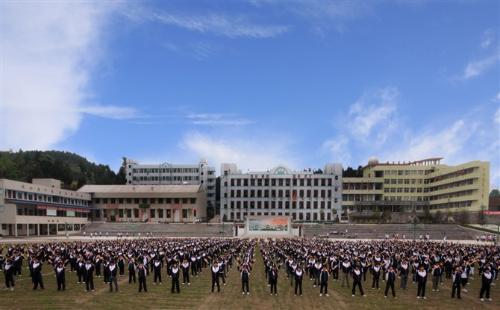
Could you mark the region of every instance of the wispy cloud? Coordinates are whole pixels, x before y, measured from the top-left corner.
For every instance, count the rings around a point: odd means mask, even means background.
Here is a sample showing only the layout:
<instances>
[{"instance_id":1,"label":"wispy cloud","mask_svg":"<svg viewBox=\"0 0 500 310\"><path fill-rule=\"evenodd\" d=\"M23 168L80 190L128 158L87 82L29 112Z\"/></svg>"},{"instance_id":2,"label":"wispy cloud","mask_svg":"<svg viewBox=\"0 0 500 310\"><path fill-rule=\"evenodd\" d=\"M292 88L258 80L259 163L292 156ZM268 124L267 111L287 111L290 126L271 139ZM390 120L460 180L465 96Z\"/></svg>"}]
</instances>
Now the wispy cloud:
<instances>
[{"instance_id":1,"label":"wispy cloud","mask_svg":"<svg viewBox=\"0 0 500 310\"><path fill-rule=\"evenodd\" d=\"M348 164L352 162L352 160L349 143L349 138L343 134L339 134L334 138L324 141L321 147L321 152L325 152L328 153L329 157L333 158L335 162L339 162L344 164Z\"/></svg>"},{"instance_id":2,"label":"wispy cloud","mask_svg":"<svg viewBox=\"0 0 500 310\"><path fill-rule=\"evenodd\" d=\"M348 0L309 0L305 1L297 0L286 1L274 0L249 0L256 8L265 9L273 8L281 13L285 13L303 20L311 25L314 32L323 36L331 29L340 32L344 32L348 21L363 17L372 13L374 9L374 1Z\"/></svg>"},{"instance_id":3,"label":"wispy cloud","mask_svg":"<svg viewBox=\"0 0 500 310\"><path fill-rule=\"evenodd\" d=\"M53 2L49 4L42 2L0 2L0 48L2 56L2 68L0 72L0 122L3 128L0 134L0 148L30 148L45 149L53 146L78 129L83 116L81 109L85 107L89 92L89 82L92 72L102 55L102 40L103 30L118 5L107 2L97 6L90 2ZM35 130L26 124L39 124Z\"/></svg>"},{"instance_id":4,"label":"wispy cloud","mask_svg":"<svg viewBox=\"0 0 500 310\"><path fill-rule=\"evenodd\" d=\"M238 38L243 37L260 39L263 38L272 38L284 34L290 30L289 25L266 24L253 21L246 14L237 14L231 15L220 13L211 13L203 14L176 12L154 9L141 5L132 5L121 11L123 15L137 22L146 21L157 22L168 26L172 26L199 33L210 34L232 38Z\"/></svg>"},{"instance_id":5,"label":"wispy cloud","mask_svg":"<svg viewBox=\"0 0 500 310\"><path fill-rule=\"evenodd\" d=\"M113 106L103 106L96 105L92 106L85 106L80 108L79 111L83 113L104 118L119 119L130 119L135 118L139 116L137 109L129 107Z\"/></svg>"},{"instance_id":6,"label":"wispy cloud","mask_svg":"<svg viewBox=\"0 0 500 310\"><path fill-rule=\"evenodd\" d=\"M200 158L208 159L209 162L217 167L222 163L237 163L242 170L265 170L270 169L277 165L283 164L295 169L298 163L291 150L290 141L283 137L277 137L268 134L264 136L254 137L250 139L234 136L224 136L224 137L206 134L195 131L185 135L181 143L181 148L189 153L194 154Z\"/></svg>"},{"instance_id":7,"label":"wispy cloud","mask_svg":"<svg viewBox=\"0 0 500 310\"><path fill-rule=\"evenodd\" d=\"M359 157L353 154L354 148L359 147L365 150L376 151L378 146L382 146L391 135L398 129L399 123L399 118L397 112L399 97L399 90L395 87L390 86L367 91L362 95L353 103L349 106L347 114L350 121L346 122L344 116L340 122L336 122L337 126L337 132L335 136L324 141L319 151L329 154L337 163L339 161L348 165L358 164Z\"/></svg>"},{"instance_id":8,"label":"wispy cloud","mask_svg":"<svg viewBox=\"0 0 500 310\"><path fill-rule=\"evenodd\" d=\"M349 109L350 119L349 123L339 127L336 134L331 138L324 141L320 148L321 152L325 152L336 161L341 161L345 164L351 166L363 163L370 158L375 156L384 161L417 160L432 157L445 157L445 163L452 164L457 164L473 160L483 160L490 161L492 169L491 178L491 183L498 187L500 183L500 108L496 107L491 111L491 103L478 106L467 114L463 114L455 119L438 123L429 122L416 128L412 128L404 122L398 110L399 102L399 93L395 87L381 89L373 92L379 96L369 96L365 94L360 98L372 98L369 105L366 99L356 101ZM379 104L373 104L373 98L378 98ZM374 116L370 117L373 112Z\"/></svg>"},{"instance_id":9,"label":"wispy cloud","mask_svg":"<svg viewBox=\"0 0 500 310\"><path fill-rule=\"evenodd\" d=\"M493 43L494 39L494 33L492 29L487 29L483 34L481 38L481 47L485 49L486 48L487 48Z\"/></svg>"},{"instance_id":10,"label":"wispy cloud","mask_svg":"<svg viewBox=\"0 0 500 310\"><path fill-rule=\"evenodd\" d=\"M247 125L255 123L248 119L242 118L237 115L233 114L209 113L200 113L198 114L188 114L186 117L192 125L198 125L221 126L240 126Z\"/></svg>"},{"instance_id":11,"label":"wispy cloud","mask_svg":"<svg viewBox=\"0 0 500 310\"><path fill-rule=\"evenodd\" d=\"M168 25L176 26L181 28L202 33L210 33L224 36L232 38L240 37L263 38L268 38L283 34L289 30L289 26L277 25L264 25L251 22L247 18L240 16L227 16L219 14L199 15L186 15L163 13L157 13L155 16L156 20Z\"/></svg>"},{"instance_id":12,"label":"wispy cloud","mask_svg":"<svg viewBox=\"0 0 500 310\"><path fill-rule=\"evenodd\" d=\"M372 92L367 93L350 106L348 117L351 119L348 126L354 138L361 139L366 139L372 135L374 129L377 128L377 139L379 142L385 140L386 136L390 130L394 129L394 123L399 93L398 89L394 87L385 87L387 88L378 89Z\"/></svg>"},{"instance_id":13,"label":"wispy cloud","mask_svg":"<svg viewBox=\"0 0 500 310\"><path fill-rule=\"evenodd\" d=\"M500 54L495 54L480 60L474 61L467 64L463 73L462 78L466 80L474 78L484 73L497 65L500 60Z\"/></svg>"},{"instance_id":14,"label":"wispy cloud","mask_svg":"<svg viewBox=\"0 0 500 310\"><path fill-rule=\"evenodd\" d=\"M409 134L403 141L402 145L383 155L385 157L389 157L394 160L396 159L409 160L416 160L431 157L444 157L449 162L453 160L457 154L465 148L471 137L475 135L479 127L477 123L471 123L459 118L450 125L440 129L433 128L429 129L425 132L418 134Z\"/></svg>"}]
</instances>

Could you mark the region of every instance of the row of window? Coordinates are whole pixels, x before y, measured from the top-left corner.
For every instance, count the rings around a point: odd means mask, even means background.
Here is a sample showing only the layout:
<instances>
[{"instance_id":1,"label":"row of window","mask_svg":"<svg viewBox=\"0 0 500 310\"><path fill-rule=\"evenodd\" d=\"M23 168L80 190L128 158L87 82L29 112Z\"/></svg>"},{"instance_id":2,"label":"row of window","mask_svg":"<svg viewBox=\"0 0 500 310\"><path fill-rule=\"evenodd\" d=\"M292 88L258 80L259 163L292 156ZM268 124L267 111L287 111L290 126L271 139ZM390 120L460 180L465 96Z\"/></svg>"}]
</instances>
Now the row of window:
<instances>
[{"instance_id":1,"label":"row of window","mask_svg":"<svg viewBox=\"0 0 500 310\"><path fill-rule=\"evenodd\" d=\"M244 220L248 216L290 216L291 214L293 220L306 221L332 221L332 213L330 212L299 213L291 212L293 213L285 212L229 212L229 220Z\"/></svg>"},{"instance_id":2,"label":"row of window","mask_svg":"<svg viewBox=\"0 0 500 310\"><path fill-rule=\"evenodd\" d=\"M105 219L109 216L118 216L118 218L137 218L141 217L139 208L132 209L118 209L118 213L116 210L109 210L103 209ZM149 218L171 218L173 214L173 209L147 209L142 212L148 212ZM187 209L182 209L182 218L188 218L189 210ZM193 213L193 217L196 217L196 209L192 209Z\"/></svg>"},{"instance_id":3,"label":"row of window","mask_svg":"<svg viewBox=\"0 0 500 310\"><path fill-rule=\"evenodd\" d=\"M277 198L290 198L294 199L307 198L330 198L334 196L334 191L336 192L339 190L336 186L333 191L329 190L291 190L231 190L230 193L229 198ZM227 193L224 193L224 198L228 198Z\"/></svg>"},{"instance_id":4,"label":"row of window","mask_svg":"<svg viewBox=\"0 0 500 310\"><path fill-rule=\"evenodd\" d=\"M479 168L467 168L469 169L464 169L454 172L438 176L435 177L430 179L430 183L438 182L440 181L449 179L463 176L469 174L473 173Z\"/></svg>"},{"instance_id":5,"label":"row of window","mask_svg":"<svg viewBox=\"0 0 500 310\"><path fill-rule=\"evenodd\" d=\"M133 173L199 173L199 168L134 168L132 169Z\"/></svg>"},{"instance_id":6,"label":"row of window","mask_svg":"<svg viewBox=\"0 0 500 310\"><path fill-rule=\"evenodd\" d=\"M186 182L192 181L196 181L200 180L198 176L160 176L162 177L156 176L133 176L133 181L166 181L181 182L185 181Z\"/></svg>"},{"instance_id":7,"label":"row of window","mask_svg":"<svg viewBox=\"0 0 500 310\"><path fill-rule=\"evenodd\" d=\"M239 179L231 178L230 182L231 186L332 186L333 182L333 179L330 175L328 178L324 178L304 179L289 178L283 179L284 178L260 179L253 179L245 178ZM224 186L228 187L228 181L224 182ZM335 176L334 179L338 181L338 176Z\"/></svg>"},{"instance_id":8,"label":"row of window","mask_svg":"<svg viewBox=\"0 0 500 310\"><path fill-rule=\"evenodd\" d=\"M429 200L437 200L444 199L455 198L460 197L473 195L474 191L475 190L465 190L467 191L463 191L445 194L438 195L434 195L429 197Z\"/></svg>"},{"instance_id":9,"label":"row of window","mask_svg":"<svg viewBox=\"0 0 500 310\"><path fill-rule=\"evenodd\" d=\"M430 187L429 189L429 193L430 192L447 189L452 188L460 187L469 185L473 185L474 183L473 179L470 179L462 181L456 182L455 182L442 185Z\"/></svg>"},{"instance_id":10,"label":"row of window","mask_svg":"<svg viewBox=\"0 0 500 310\"><path fill-rule=\"evenodd\" d=\"M81 212L77 212L70 210L59 210L54 214L48 214L47 210L43 209L39 209L31 207L20 207L18 206L16 210L18 216L47 216L68 217L75 217L86 218L88 215L88 213Z\"/></svg>"},{"instance_id":11,"label":"row of window","mask_svg":"<svg viewBox=\"0 0 500 310\"><path fill-rule=\"evenodd\" d=\"M86 200L69 198L55 195L50 195L19 191L11 190L7 189L5 192L5 197L8 199L25 200L23 201L41 202L52 203L65 204L77 206L88 206L89 202Z\"/></svg>"},{"instance_id":12,"label":"row of window","mask_svg":"<svg viewBox=\"0 0 500 310\"><path fill-rule=\"evenodd\" d=\"M122 204L162 204L196 204L196 198L94 198L93 201L96 205L101 203L104 204L117 204L115 203Z\"/></svg>"},{"instance_id":13,"label":"row of window","mask_svg":"<svg viewBox=\"0 0 500 310\"><path fill-rule=\"evenodd\" d=\"M78 231L85 226L84 224L80 225L81 224L48 224L51 225L58 225L57 228L58 231ZM22 230L23 229L23 225L29 225L33 227L32 225L38 225L36 224L17 224L17 228L18 230ZM2 224L2 230L7 230L9 224ZM40 224L43 225L47 225L45 224Z\"/></svg>"},{"instance_id":14,"label":"row of window","mask_svg":"<svg viewBox=\"0 0 500 310\"><path fill-rule=\"evenodd\" d=\"M332 201L312 201L297 201L299 202L294 201L291 203L288 201L252 201L231 201L229 205L231 209L236 208L252 208L262 209L260 208L269 209L267 208L276 209L274 208L283 209L290 209L290 205L292 209L311 209L311 207L314 209L318 209L318 207L322 209L332 209ZM223 207L227 209L228 205L226 203ZM337 199L335 199L333 203L338 203Z\"/></svg>"},{"instance_id":15,"label":"row of window","mask_svg":"<svg viewBox=\"0 0 500 310\"><path fill-rule=\"evenodd\" d=\"M382 184L380 183L343 183L343 190L381 190L382 188Z\"/></svg>"},{"instance_id":16,"label":"row of window","mask_svg":"<svg viewBox=\"0 0 500 310\"><path fill-rule=\"evenodd\" d=\"M463 202L446 203L442 204L432 205L431 204L430 209L436 210L434 209L439 209L458 208L465 208L473 206L471 201L465 201Z\"/></svg>"},{"instance_id":17,"label":"row of window","mask_svg":"<svg viewBox=\"0 0 500 310\"><path fill-rule=\"evenodd\" d=\"M427 179L423 180L425 179L384 179L384 184L388 185L389 184L407 184L405 185L414 184L428 184L429 182L429 180Z\"/></svg>"},{"instance_id":18,"label":"row of window","mask_svg":"<svg viewBox=\"0 0 500 310\"><path fill-rule=\"evenodd\" d=\"M384 188L384 192L387 193L419 193L423 192L423 189L421 188Z\"/></svg>"},{"instance_id":19,"label":"row of window","mask_svg":"<svg viewBox=\"0 0 500 310\"><path fill-rule=\"evenodd\" d=\"M427 174L432 171L430 169L428 170L387 170L383 171L384 175L387 176L392 175L396 176L409 175L423 175ZM383 172L381 171L376 171L379 172Z\"/></svg>"}]
</instances>

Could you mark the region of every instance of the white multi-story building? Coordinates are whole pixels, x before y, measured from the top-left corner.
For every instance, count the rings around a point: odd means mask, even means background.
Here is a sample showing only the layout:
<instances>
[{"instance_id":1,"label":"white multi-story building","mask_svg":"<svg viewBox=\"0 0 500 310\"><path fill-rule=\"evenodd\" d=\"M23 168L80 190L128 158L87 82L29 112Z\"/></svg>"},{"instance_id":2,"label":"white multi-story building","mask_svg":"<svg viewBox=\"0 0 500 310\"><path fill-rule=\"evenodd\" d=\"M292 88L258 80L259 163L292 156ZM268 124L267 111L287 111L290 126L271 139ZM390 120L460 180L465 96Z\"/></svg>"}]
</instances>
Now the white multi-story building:
<instances>
[{"instance_id":1,"label":"white multi-story building","mask_svg":"<svg viewBox=\"0 0 500 310\"><path fill-rule=\"evenodd\" d=\"M62 189L61 186L61 181L53 179L33 179L31 183L17 181L6 179L0 179L0 235L7 236L28 236L53 235L77 232L89 222L89 214L91 211L91 197L88 193L84 193Z\"/></svg>"},{"instance_id":2,"label":"white multi-story building","mask_svg":"<svg viewBox=\"0 0 500 310\"><path fill-rule=\"evenodd\" d=\"M209 166L207 161L203 160L196 164L173 164L169 163L153 164L141 164L133 160L126 159L126 176L127 184L132 185L201 185L206 195L207 206L215 207L216 197L216 181L215 168Z\"/></svg>"},{"instance_id":3,"label":"white multi-story building","mask_svg":"<svg viewBox=\"0 0 500 310\"><path fill-rule=\"evenodd\" d=\"M323 169L313 170L309 169L302 171L293 171L283 166L279 166L267 171L242 173L235 164L221 164L221 220L226 221L242 221L248 216L291 216L293 221L311 222L316 221L334 221L340 218L342 193L342 164L327 164Z\"/></svg>"}]
</instances>

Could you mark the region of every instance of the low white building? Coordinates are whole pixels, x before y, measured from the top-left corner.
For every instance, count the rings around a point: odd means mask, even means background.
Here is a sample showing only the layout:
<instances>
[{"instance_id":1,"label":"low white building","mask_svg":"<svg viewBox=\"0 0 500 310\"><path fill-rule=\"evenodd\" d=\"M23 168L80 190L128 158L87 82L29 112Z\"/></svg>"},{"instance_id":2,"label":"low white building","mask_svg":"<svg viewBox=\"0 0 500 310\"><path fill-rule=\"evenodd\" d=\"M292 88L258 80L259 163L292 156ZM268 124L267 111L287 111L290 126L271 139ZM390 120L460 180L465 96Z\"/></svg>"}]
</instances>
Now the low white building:
<instances>
[{"instance_id":1,"label":"low white building","mask_svg":"<svg viewBox=\"0 0 500 310\"><path fill-rule=\"evenodd\" d=\"M174 164L170 163L152 164L142 164L130 159L126 159L126 179L128 185L201 185L206 195L207 206L215 207L216 203L216 181L215 168L208 165L207 161L203 160L196 164Z\"/></svg>"},{"instance_id":2,"label":"low white building","mask_svg":"<svg viewBox=\"0 0 500 310\"><path fill-rule=\"evenodd\" d=\"M67 232L78 231L89 222L88 217L90 210L90 203L91 199L90 194L68 190L61 189L61 181L53 179L33 179L31 183L22 182L5 179L0 179L0 234L4 236L54 235L63 234Z\"/></svg>"},{"instance_id":3,"label":"low white building","mask_svg":"<svg viewBox=\"0 0 500 310\"><path fill-rule=\"evenodd\" d=\"M175 223L194 222L206 218L206 195L201 185L85 185L77 191L91 195L93 208L92 219L96 221L119 222Z\"/></svg>"},{"instance_id":4,"label":"low white building","mask_svg":"<svg viewBox=\"0 0 500 310\"><path fill-rule=\"evenodd\" d=\"M315 222L334 221L340 218L342 193L342 164L327 164L323 170L319 169L315 170L307 169L303 171L293 171L283 166L279 166L268 171L242 173L235 164L221 164L221 221L242 222L248 216L290 216L294 222Z\"/></svg>"}]
</instances>

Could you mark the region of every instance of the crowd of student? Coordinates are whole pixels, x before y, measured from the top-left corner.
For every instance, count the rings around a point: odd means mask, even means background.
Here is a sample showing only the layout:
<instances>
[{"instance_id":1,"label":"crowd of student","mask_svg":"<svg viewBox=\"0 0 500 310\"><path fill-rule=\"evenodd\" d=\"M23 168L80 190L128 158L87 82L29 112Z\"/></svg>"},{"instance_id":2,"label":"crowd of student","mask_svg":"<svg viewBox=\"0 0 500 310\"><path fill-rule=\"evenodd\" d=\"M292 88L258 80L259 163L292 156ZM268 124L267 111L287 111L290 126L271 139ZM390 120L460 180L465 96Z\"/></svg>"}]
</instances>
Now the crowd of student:
<instances>
[{"instance_id":1,"label":"crowd of student","mask_svg":"<svg viewBox=\"0 0 500 310\"><path fill-rule=\"evenodd\" d=\"M477 297L491 301L491 286L498 277L500 265L500 247L492 245L468 245L422 241L400 241L396 240L374 241L330 241L322 239L263 239L258 242L264 265L264 272L271 295L277 295L279 273L282 268L296 296L302 295L303 278L308 277L313 287L319 288L319 296L328 296L329 280L340 281L340 286L350 288L353 298L359 290L361 296L366 296L364 289L369 284L373 290L381 290L381 282L385 282L384 297L390 293L396 299L396 290L407 290L409 280L416 284L416 297L427 299L427 281L431 284L432 291L438 291L443 282L448 281L452 289L451 298L461 298L461 293L466 292L469 279L477 274L481 280L481 287ZM96 277L108 284L110 292L119 291L118 277L128 275L128 284L138 283L138 292L147 292L147 277L152 276L154 285L162 285L164 272L169 277L171 293L180 293L181 279L183 287L189 287L193 278L208 269L211 274L211 292L220 292L220 285L226 285L226 275L234 264L240 274L242 294L250 294L250 276L255 259L256 240L226 239L168 239L152 238L146 239L48 243L25 245L11 245L0 250L0 267L3 271L6 289L14 290L16 277L22 275L25 260L34 289L44 289L42 267L53 271L58 292L66 289L66 271L75 272L78 283L85 286L86 291L95 291L94 281Z\"/></svg>"},{"instance_id":2,"label":"crowd of student","mask_svg":"<svg viewBox=\"0 0 500 310\"><path fill-rule=\"evenodd\" d=\"M44 265L49 269L54 271L58 291L64 291L66 287L66 271L75 272L78 284L85 284L85 291L95 291L94 280L98 277L108 284L110 292L119 291L118 277L128 275L128 283L138 283L138 292L147 292L147 283L146 278L151 275L155 285L163 284L162 273L166 273L170 280L172 293L180 293L180 282L182 276L182 284L189 286L193 277L197 277L204 269L209 268L212 274L212 293L215 285L220 292L220 279L225 286L226 274L236 258L239 267L243 270L250 270L252 262L248 256L250 252L253 256L253 246L256 242L245 240L225 239L142 239L140 240L124 240L80 242L49 243L25 245L14 245L0 249L0 268L4 273L6 288L13 291L15 286L15 278L22 274L25 259L33 285L33 290L44 289L44 285L42 269Z\"/></svg>"},{"instance_id":3,"label":"crowd of student","mask_svg":"<svg viewBox=\"0 0 500 310\"><path fill-rule=\"evenodd\" d=\"M498 277L500 269L500 247L492 245L467 245L421 241L401 241L393 240L364 242L360 241L330 241L322 239L283 239L281 240L261 242L260 246L265 266L265 271L272 294L276 295L276 283L279 267L284 266L286 276L294 290L295 295L302 295L303 278L308 276L314 287L319 287L319 296L328 295L329 278L341 282L341 287L350 287L353 298L358 290L360 295L366 297L363 287L366 287L367 274L371 274L371 289L380 291L380 281L385 282L384 298L390 293L396 299L396 283L399 278L398 289L407 290L409 279L417 285L417 299L427 299L426 291L428 279L431 283L433 292L438 290L443 281L449 281L452 288L451 298L461 298L461 292L467 292L466 287L470 279L476 272L481 279L481 287L477 297L491 301L490 287Z\"/></svg>"}]
</instances>

